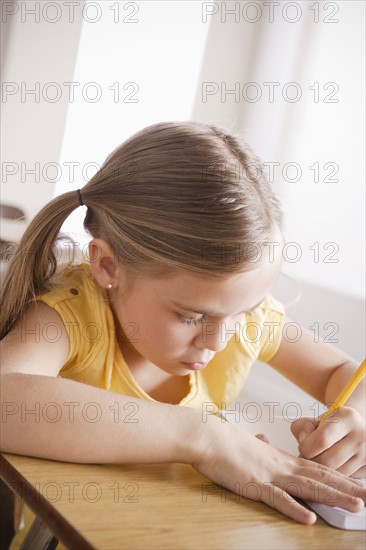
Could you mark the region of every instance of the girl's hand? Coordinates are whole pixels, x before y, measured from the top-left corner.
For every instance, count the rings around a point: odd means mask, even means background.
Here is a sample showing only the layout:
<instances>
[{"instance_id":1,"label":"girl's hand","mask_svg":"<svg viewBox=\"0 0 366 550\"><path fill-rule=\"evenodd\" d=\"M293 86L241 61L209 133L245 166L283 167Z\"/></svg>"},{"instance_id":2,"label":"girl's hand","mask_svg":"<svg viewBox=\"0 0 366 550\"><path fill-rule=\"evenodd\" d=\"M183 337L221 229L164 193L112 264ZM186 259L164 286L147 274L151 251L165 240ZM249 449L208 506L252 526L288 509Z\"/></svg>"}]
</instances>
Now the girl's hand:
<instances>
[{"instance_id":1,"label":"girl's hand","mask_svg":"<svg viewBox=\"0 0 366 550\"><path fill-rule=\"evenodd\" d=\"M304 458L298 458L271 446L229 422L222 424L218 422L216 417L212 416L208 420L202 439L204 449L199 458L192 465L197 471L209 479L241 496L265 503L301 523L312 524L316 522L316 515L298 502L292 496L341 507L351 511L361 510L366 500L366 489L358 482L322 465Z\"/></svg>"},{"instance_id":2,"label":"girl's hand","mask_svg":"<svg viewBox=\"0 0 366 550\"><path fill-rule=\"evenodd\" d=\"M300 418L292 423L291 430L299 444L298 448L301 456L338 471L348 476L353 475L366 465L366 433L365 420L356 410L349 407L343 407L328 416L324 423L317 427L320 419Z\"/></svg>"}]
</instances>

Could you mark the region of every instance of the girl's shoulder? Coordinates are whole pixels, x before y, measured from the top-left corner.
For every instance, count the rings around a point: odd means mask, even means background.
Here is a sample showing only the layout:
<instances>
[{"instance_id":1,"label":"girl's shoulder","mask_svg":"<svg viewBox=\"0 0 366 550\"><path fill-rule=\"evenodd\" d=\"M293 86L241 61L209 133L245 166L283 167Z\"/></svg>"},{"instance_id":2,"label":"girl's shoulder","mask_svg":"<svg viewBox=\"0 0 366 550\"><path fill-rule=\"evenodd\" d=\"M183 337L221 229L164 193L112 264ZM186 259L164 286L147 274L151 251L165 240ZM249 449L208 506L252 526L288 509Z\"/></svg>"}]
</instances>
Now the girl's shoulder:
<instances>
[{"instance_id":1,"label":"girl's shoulder","mask_svg":"<svg viewBox=\"0 0 366 550\"><path fill-rule=\"evenodd\" d=\"M48 283L46 289L35 296L36 300L40 300L46 303L52 307L63 300L74 299L78 296L82 296L85 298L99 291L93 276L89 264L83 263L81 264L70 264L60 265L57 269L56 273Z\"/></svg>"},{"instance_id":2,"label":"girl's shoulder","mask_svg":"<svg viewBox=\"0 0 366 550\"><path fill-rule=\"evenodd\" d=\"M277 313L285 315L285 309L283 305L280 301L276 299L270 294L268 294L261 303L254 311L258 310L262 312L268 312L273 311Z\"/></svg>"},{"instance_id":3,"label":"girl's shoulder","mask_svg":"<svg viewBox=\"0 0 366 550\"><path fill-rule=\"evenodd\" d=\"M1 375L17 373L43 375L56 377L65 363L70 352L70 344L68 332L59 314L53 309L42 303L37 302L28 304L22 316L16 321L7 335L0 341ZM57 326L57 338L50 332Z\"/></svg>"}]
</instances>

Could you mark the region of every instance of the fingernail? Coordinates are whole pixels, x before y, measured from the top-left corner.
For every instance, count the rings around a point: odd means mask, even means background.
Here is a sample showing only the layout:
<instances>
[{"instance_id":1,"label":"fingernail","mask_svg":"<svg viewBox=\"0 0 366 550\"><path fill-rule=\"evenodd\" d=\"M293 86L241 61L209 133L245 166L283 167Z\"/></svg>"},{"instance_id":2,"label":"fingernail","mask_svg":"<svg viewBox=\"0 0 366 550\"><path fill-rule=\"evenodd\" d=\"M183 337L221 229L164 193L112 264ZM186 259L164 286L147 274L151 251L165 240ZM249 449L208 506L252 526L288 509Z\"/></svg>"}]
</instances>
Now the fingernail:
<instances>
[{"instance_id":1,"label":"fingernail","mask_svg":"<svg viewBox=\"0 0 366 550\"><path fill-rule=\"evenodd\" d=\"M306 437L306 433L304 432L300 432L298 439L300 443L302 443Z\"/></svg>"},{"instance_id":2,"label":"fingernail","mask_svg":"<svg viewBox=\"0 0 366 550\"><path fill-rule=\"evenodd\" d=\"M317 521L317 515L315 513L311 512L310 511L307 515L308 519L309 517L310 522L308 523L313 524Z\"/></svg>"}]
</instances>

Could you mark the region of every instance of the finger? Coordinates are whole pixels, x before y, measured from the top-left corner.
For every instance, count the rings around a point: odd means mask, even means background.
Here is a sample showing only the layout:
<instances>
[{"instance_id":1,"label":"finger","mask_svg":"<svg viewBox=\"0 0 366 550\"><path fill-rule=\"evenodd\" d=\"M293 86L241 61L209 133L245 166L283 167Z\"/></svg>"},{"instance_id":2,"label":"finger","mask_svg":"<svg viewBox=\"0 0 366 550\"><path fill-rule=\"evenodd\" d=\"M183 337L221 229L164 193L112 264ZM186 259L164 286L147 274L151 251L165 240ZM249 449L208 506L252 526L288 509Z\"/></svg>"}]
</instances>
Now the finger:
<instances>
[{"instance_id":1,"label":"finger","mask_svg":"<svg viewBox=\"0 0 366 550\"><path fill-rule=\"evenodd\" d=\"M340 466L337 470L345 475L350 476L357 474L360 468L361 458L358 454L356 454L347 461ZM359 481L360 484L363 485L363 481Z\"/></svg>"},{"instance_id":2,"label":"finger","mask_svg":"<svg viewBox=\"0 0 366 550\"><path fill-rule=\"evenodd\" d=\"M317 422L316 422L309 418L300 418L291 423L291 432L300 443L312 433L316 430L317 426Z\"/></svg>"},{"instance_id":3,"label":"finger","mask_svg":"<svg viewBox=\"0 0 366 550\"><path fill-rule=\"evenodd\" d=\"M335 506L343 508L352 512L358 512L364 507L364 503L363 499L346 493L341 490L338 481L330 482L329 480L326 484L321 481L317 481L308 477L297 476L293 478L292 484L289 480L285 485L284 488L290 492L294 491L293 487L296 487L297 492L296 495L299 498L319 502L326 505L335 507Z\"/></svg>"},{"instance_id":4,"label":"finger","mask_svg":"<svg viewBox=\"0 0 366 550\"><path fill-rule=\"evenodd\" d=\"M304 458L312 459L329 449L348 434L349 430L346 423L339 423L336 428L333 424L323 424L307 437L299 446L299 451Z\"/></svg>"},{"instance_id":5,"label":"finger","mask_svg":"<svg viewBox=\"0 0 366 550\"><path fill-rule=\"evenodd\" d=\"M353 474L353 478L366 478L366 466L364 465L363 465ZM364 462L364 458L363 461L361 462Z\"/></svg>"},{"instance_id":6,"label":"finger","mask_svg":"<svg viewBox=\"0 0 366 550\"><path fill-rule=\"evenodd\" d=\"M317 517L315 513L309 510L298 502L290 495L287 492L273 484L266 484L262 493L262 501L266 504L298 522L309 525L313 524L317 521Z\"/></svg>"},{"instance_id":7,"label":"finger","mask_svg":"<svg viewBox=\"0 0 366 550\"><path fill-rule=\"evenodd\" d=\"M264 442L269 444L269 441L266 435L264 434L256 434L255 437L263 441Z\"/></svg>"},{"instance_id":8,"label":"finger","mask_svg":"<svg viewBox=\"0 0 366 550\"><path fill-rule=\"evenodd\" d=\"M352 437L348 435L341 440L336 442L334 445L319 455L318 455L311 459L315 462L322 464L333 470L338 470L341 466L347 462L355 455L355 451L352 447Z\"/></svg>"},{"instance_id":9,"label":"finger","mask_svg":"<svg viewBox=\"0 0 366 550\"><path fill-rule=\"evenodd\" d=\"M331 489L335 485L337 490L350 496L360 498L366 503L366 487L361 485L354 479L349 477L338 471L331 470L325 466L317 464L313 462L304 460L304 462L309 462L314 467L302 467L297 470L296 474L304 477L311 478L312 481L316 481L329 486Z\"/></svg>"}]
</instances>

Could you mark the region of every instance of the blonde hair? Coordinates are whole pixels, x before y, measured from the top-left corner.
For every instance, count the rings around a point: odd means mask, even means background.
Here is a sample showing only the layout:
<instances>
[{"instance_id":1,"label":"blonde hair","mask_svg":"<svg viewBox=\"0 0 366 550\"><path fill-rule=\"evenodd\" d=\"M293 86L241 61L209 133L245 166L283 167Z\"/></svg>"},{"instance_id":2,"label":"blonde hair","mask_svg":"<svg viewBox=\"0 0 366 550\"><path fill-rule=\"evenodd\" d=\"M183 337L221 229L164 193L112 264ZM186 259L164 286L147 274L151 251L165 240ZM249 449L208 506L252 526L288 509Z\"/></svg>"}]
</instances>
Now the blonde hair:
<instances>
[{"instance_id":1,"label":"blonde hair","mask_svg":"<svg viewBox=\"0 0 366 550\"><path fill-rule=\"evenodd\" d=\"M108 243L117 260L131 276L165 277L182 271L205 278L222 278L253 268L253 243L263 243L271 236L276 228L282 230L282 214L280 206L265 176L262 164L246 143L234 135L216 126L197 122L186 121L153 124L136 133L113 151L101 168L81 190L82 201L88 207L83 227L95 238L102 238ZM37 295L51 288L57 268L55 248L62 224L79 204L77 193L73 191L59 195L44 206L28 226L8 266L0 291L1 313L1 340L22 314L26 306Z\"/></svg>"}]
</instances>

